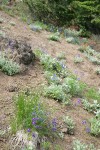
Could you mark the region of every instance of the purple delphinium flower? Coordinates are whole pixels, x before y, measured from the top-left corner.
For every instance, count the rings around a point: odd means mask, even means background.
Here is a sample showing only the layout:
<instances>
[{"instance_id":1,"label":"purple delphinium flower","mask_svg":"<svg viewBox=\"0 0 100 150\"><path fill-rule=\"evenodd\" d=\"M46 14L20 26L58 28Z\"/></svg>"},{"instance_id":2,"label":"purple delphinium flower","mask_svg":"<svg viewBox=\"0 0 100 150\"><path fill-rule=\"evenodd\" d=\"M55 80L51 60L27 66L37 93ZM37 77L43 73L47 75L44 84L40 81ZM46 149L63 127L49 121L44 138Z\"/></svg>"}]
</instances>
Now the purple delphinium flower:
<instances>
[{"instance_id":1,"label":"purple delphinium flower","mask_svg":"<svg viewBox=\"0 0 100 150\"><path fill-rule=\"evenodd\" d=\"M29 129L31 128L27 129L27 133L28 132L32 131Z\"/></svg>"},{"instance_id":2,"label":"purple delphinium flower","mask_svg":"<svg viewBox=\"0 0 100 150\"><path fill-rule=\"evenodd\" d=\"M53 125L52 130L55 131L57 130L57 121L55 117L52 121L52 127Z\"/></svg>"},{"instance_id":3,"label":"purple delphinium flower","mask_svg":"<svg viewBox=\"0 0 100 150\"><path fill-rule=\"evenodd\" d=\"M81 99L78 99L77 102L79 105L81 103Z\"/></svg>"},{"instance_id":4,"label":"purple delphinium flower","mask_svg":"<svg viewBox=\"0 0 100 150\"><path fill-rule=\"evenodd\" d=\"M55 117L52 121L52 125L57 125L57 121Z\"/></svg>"},{"instance_id":5,"label":"purple delphinium flower","mask_svg":"<svg viewBox=\"0 0 100 150\"><path fill-rule=\"evenodd\" d=\"M83 119L82 124L86 124L86 120L84 120Z\"/></svg>"},{"instance_id":6,"label":"purple delphinium flower","mask_svg":"<svg viewBox=\"0 0 100 150\"><path fill-rule=\"evenodd\" d=\"M80 78L77 78L77 80L80 80Z\"/></svg>"},{"instance_id":7,"label":"purple delphinium flower","mask_svg":"<svg viewBox=\"0 0 100 150\"><path fill-rule=\"evenodd\" d=\"M35 128L40 129L42 129L42 127L38 125L36 125Z\"/></svg>"},{"instance_id":8,"label":"purple delphinium flower","mask_svg":"<svg viewBox=\"0 0 100 150\"><path fill-rule=\"evenodd\" d=\"M34 137L36 136L34 132L32 135L33 138L36 138Z\"/></svg>"},{"instance_id":9,"label":"purple delphinium flower","mask_svg":"<svg viewBox=\"0 0 100 150\"><path fill-rule=\"evenodd\" d=\"M33 122L39 120L39 118L32 118L32 120Z\"/></svg>"},{"instance_id":10,"label":"purple delphinium flower","mask_svg":"<svg viewBox=\"0 0 100 150\"><path fill-rule=\"evenodd\" d=\"M58 128L54 127L53 126L52 131L56 131L57 129Z\"/></svg>"},{"instance_id":11,"label":"purple delphinium flower","mask_svg":"<svg viewBox=\"0 0 100 150\"><path fill-rule=\"evenodd\" d=\"M32 124L35 125L36 123L36 121L33 121Z\"/></svg>"},{"instance_id":12,"label":"purple delphinium flower","mask_svg":"<svg viewBox=\"0 0 100 150\"><path fill-rule=\"evenodd\" d=\"M89 127L87 127L86 130L87 133L90 133L91 131Z\"/></svg>"}]
</instances>

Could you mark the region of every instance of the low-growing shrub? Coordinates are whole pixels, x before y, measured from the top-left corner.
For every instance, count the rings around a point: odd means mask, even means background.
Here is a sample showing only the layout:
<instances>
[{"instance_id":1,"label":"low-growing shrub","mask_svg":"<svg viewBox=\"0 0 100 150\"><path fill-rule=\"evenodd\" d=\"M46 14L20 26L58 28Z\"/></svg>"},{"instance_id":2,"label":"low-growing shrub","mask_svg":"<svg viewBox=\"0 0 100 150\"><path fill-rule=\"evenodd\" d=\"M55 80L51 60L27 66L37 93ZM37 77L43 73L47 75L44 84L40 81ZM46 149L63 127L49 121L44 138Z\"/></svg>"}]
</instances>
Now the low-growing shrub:
<instances>
[{"instance_id":1,"label":"low-growing shrub","mask_svg":"<svg viewBox=\"0 0 100 150\"><path fill-rule=\"evenodd\" d=\"M55 99L62 102L66 104L70 104L70 96L65 94L63 91L63 90L61 85L57 85L54 84L50 85L50 86L45 88L45 96L47 96L51 98Z\"/></svg>"},{"instance_id":2,"label":"low-growing shrub","mask_svg":"<svg viewBox=\"0 0 100 150\"><path fill-rule=\"evenodd\" d=\"M74 142L73 140L73 150L87 150L87 145L83 143L82 144L79 140L75 140Z\"/></svg>"},{"instance_id":3,"label":"low-growing shrub","mask_svg":"<svg viewBox=\"0 0 100 150\"><path fill-rule=\"evenodd\" d=\"M65 117L64 118L64 123L66 124L67 128L67 133L71 135L75 134L74 133L75 128L75 124L73 120L72 121L71 117L67 116Z\"/></svg>"},{"instance_id":4,"label":"low-growing shrub","mask_svg":"<svg viewBox=\"0 0 100 150\"><path fill-rule=\"evenodd\" d=\"M81 31L77 31L73 29L72 30L70 29L65 29L64 32L65 37L78 37L79 36Z\"/></svg>"},{"instance_id":5,"label":"low-growing shrub","mask_svg":"<svg viewBox=\"0 0 100 150\"><path fill-rule=\"evenodd\" d=\"M84 108L85 109L90 112L96 112L100 109L100 105L97 100L94 100L93 103L88 102L86 99L83 99L82 101Z\"/></svg>"},{"instance_id":6,"label":"low-growing shrub","mask_svg":"<svg viewBox=\"0 0 100 150\"><path fill-rule=\"evenodd\" d=\"M95 146L93 144L89 144L89 145L83 143L78 140L74 140L73 143L73 150L96 150Z\"/></svg>"},{"instance_id":7,"label":"low-growing shrub","mask_svg":"<svg viewBox=\"0 0 100 150\"><path fill-rule=\"evenodd\" d=\"M91 125L91 129L90 133L95 136L100 136L100 118L95 118L95 117L90 120Z\"/></svg>"},{"instance_id":8,"label":"low-growing shrub","mask_svg":"<svg viewBox=\"0 0 100 150\"><path fill-rule=\"evenodd\" d=\"M80 42L79 37L67 37L66 40L68 43L75 44L80 44Z\"/></svg>"},{"instance_id":9,"label":"low-growing shrub","mask_svg":"<svg viewBox=\"0 0 100 150\"><path fill-rule=\"evenodd\" d=\"M6 73L4 74L11 75L9 76L16 74L20 72L20 66L15 62L14 62L11 60L6 59L3 55L0 55L0 69L4 72Z\"/></svg>"},{"instance_id":10,"label":"low-growing shrub","mask_svg":"<svg viewBox=\"0 0 100 150\"><path fill-rule=\"evenodd\" d=\"M76 63L80 63L83 62L83 58L78 56L74 58L74 62Z\"/></svg>"},{"instance_id":11,"label":"low-growing shrub","mask_svg":"<svg viewBox=\"0 0 100 150\"><path fill-rule=\"evenodd\" d=\"M47 39L54 41L58 41L59 43L60 39L60 38L58 34L56 33L54 34L48 37L50 38Z\"/></svg>"},{"instance_id":12,"label":"low-growing shrub","mask_svg":"<svg viewBox=\"0 0 100 150\"><path fill-rule=\"evenodd\" d=\"M100 99L100 95L99 91L98 91L94 88L89 88L85 94L85 97L88 99L93 99L98 101L99 103Z\"/></svg>"},{"instance_id":13,"label":"low-growing shrub","mask_svg":"<svg viewBox=\"0 0 100 150\"><path fill-rule=\"evenodd\" d=\"M32 24L29 25L29 26L31 30L38 32L40 32L42 29L42 27L38 25Z\"/></svg>"},{"instance_id":14,"label":"low-growing shrub","mask_svg":"<svg viewBox=\"0 0 100 150\"><path fill-rule=\"evenodd\" d=\"M66 93L69 93L73 96L82 96L83 92L85 88L85 84L82 83L75 79L68 77L64 79L63 84L64 89Z\"/></svg>"},{"instance_id":15,"label":"low-growing shrub","mask_svg":"<svg viewBox=\"0 0 100 150\"><path fill-rule=\"evenodd\" d=\"M66 55L63 51L62 53L58 53L57 55L57 59L60 60L65 60L66 59Z\"/></svg>"},{"instance_id":16,"label":"low-growing shrub","mask_svg":"<svg viewBox=\"0 0 100 150\"><path fill-rule=\"evenodd\" d=\"M59 77L56 73L53 73L49 71L46 71L45 74L45 76L48 82L48 84L52 84L52 83L56 84L60 84L61 83L61 79Z\"/></svg>"},{"instance_id":17,"label":"low-growing shrub","mask_svg":"<svg viewBox=\"0 0 100 150\"><path fill-rule=\"evenodd\" d=\"M67 69L63 62L58 60L55 58L50 57L48 54L41 52L43 51L36 50L36 56L38 56L42 65L44 66L45 71L50 71L55 73L59 76L66 77L68 74Z\"/></svg>"}]
</instances>

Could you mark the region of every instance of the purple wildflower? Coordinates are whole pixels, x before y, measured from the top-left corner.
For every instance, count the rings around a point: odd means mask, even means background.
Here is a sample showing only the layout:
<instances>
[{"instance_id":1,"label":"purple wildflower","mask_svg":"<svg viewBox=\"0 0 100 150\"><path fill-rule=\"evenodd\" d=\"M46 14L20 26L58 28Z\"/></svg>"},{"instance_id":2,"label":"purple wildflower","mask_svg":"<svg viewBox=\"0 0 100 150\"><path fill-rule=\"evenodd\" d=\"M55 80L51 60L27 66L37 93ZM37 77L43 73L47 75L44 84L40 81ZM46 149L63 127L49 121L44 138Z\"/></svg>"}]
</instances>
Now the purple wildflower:
<instances>
[{"instance_id":1,"label":"purple wildflower","mask_svg":"<svg viewBox=\"0 0 100 150\"><path fill-rule=\"evenodd\" d=\"M81 103L81 99L78 99L77 102L79 105Z\"/></svg>"},{"instance_id":2,"label":"purple wildflower","mask_svg":"<svg viewBox=\"0 0 100 150\"><path fill-rule=\"evenodd\" d=\"M33 123L34 122L40 119L38 118L32 118Z\"/></svg>"},{"instance_id":3,"label":"purple wildflower","mask_svg":"<svg viewBox=\"0 0 100 150\"><path fill-rule=\"evenodd\" d=\"M42 127L38 125L36 125L35 128L40 129L42 129Z\"/></svg>"},{"instance_id":4,"label":"purple wildflower","mask_svg":"<svg viewBox=\"0 0 100 150\"><path fill-rule=\"evenodd\" d=\"M82 124L86 124L86 120L84 120L83 119Z\"/></svg>"},{"instance_id":5,"label":"purple wildflower","mask_svg":"<svg viewBox=\"0 0 100 150\"><path fill-rule=\"evenodd\" d=\"M36 121L33 121L32 124L35 125L36 123Z\"/></svg>"},{"instance_id":6,"label":"purple wildflower","mask_svg":"<svg viewBox=\"0 0 100 150\"><path fill-rule=\"evenodd\" d=\"M55 127L53 127L52 130L55 131L58 129Z\"/></svg>"},{"instance_id":7,"label":"purple wildflower","mask_svg":"<svg viewBox=\"0 0 100 150\"><path fill-rule=\"evenodd\" d=\"M36 138L34 137L36 136L34 132L32 135L33 138Z\"/></svg>"},{"instance_id":8,"label":"purple wildflower","mask_svg":"<svg viewBox=\"0 0 100 150\"><path fill-rule=\"evenodd\" d=\"M57 125L57 121L55 117L52 121L52 125Z\"/></svg>"},{"instance_id":9,"label":"purple wildflower","mask_svg":"<svg viewBox=\"0 0 100 150\"><path fill-rule=\"evenodd\" d=\"M91 133L89 132L91 131L89 127L87 127L86 130L87 133Z\"/></svg>"},{"instance_id":10,"label":"purple wildflower","mask_svg":"<svg viewBox=\"0 0 100 150\"><path fill-rule=\"evenodd\" d=\"M29 129L31 128L27 129L27 133L28 132L32 131Z\"/></svg>"}]
</instances>

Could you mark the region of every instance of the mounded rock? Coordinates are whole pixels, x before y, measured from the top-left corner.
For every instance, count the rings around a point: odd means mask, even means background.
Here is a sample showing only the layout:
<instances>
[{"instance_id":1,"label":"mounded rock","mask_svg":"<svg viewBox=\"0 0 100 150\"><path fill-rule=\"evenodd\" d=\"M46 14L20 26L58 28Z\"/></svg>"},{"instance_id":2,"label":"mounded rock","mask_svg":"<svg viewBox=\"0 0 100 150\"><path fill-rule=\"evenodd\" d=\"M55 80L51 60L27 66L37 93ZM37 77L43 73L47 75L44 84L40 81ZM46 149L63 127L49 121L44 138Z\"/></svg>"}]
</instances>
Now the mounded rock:
<instances>
[{"instance_id":1,"label":"mounded rock","mask_svg":"<svg viewBox=\"0 0 100 150\"><path fill-rule=\"evenodd\" d=\"M16 62L20 64L28 65L34 62L35 58L35 55L32 51L31 46L26 43L27 42L14 40L9 40L9 47L12 49L13 53L13 57Z\"/></svg>"}]
</instances>

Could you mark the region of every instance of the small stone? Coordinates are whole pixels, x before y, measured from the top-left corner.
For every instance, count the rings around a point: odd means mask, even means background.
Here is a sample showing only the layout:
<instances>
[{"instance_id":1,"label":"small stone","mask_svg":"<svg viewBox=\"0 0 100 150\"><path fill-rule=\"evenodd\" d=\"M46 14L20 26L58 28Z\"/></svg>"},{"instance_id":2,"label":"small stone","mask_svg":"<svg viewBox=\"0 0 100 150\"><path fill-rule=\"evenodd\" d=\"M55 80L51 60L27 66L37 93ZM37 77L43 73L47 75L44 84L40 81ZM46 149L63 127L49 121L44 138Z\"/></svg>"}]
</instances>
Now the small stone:
<instances>
[{"instance_id":1,"label":"small stone","mask_svg":"<svg viewBox=\"0 0 100 150\"><path fill-rule=\"evenodd\" d=\"M18 92L18 87L16 85L12 85L8 87L8 91L11 92Z\"/></svg>"},{"instance_id":2,"label":"small stone","mask_svg":"<svg viewBox=\"0 0 100 150\"><path fill-rule=\"evenodd\" d=\"M62 128L61 131L63 133L67 133L68 129L67 131L67 128Z\"/></svg>"}]
</instances>

